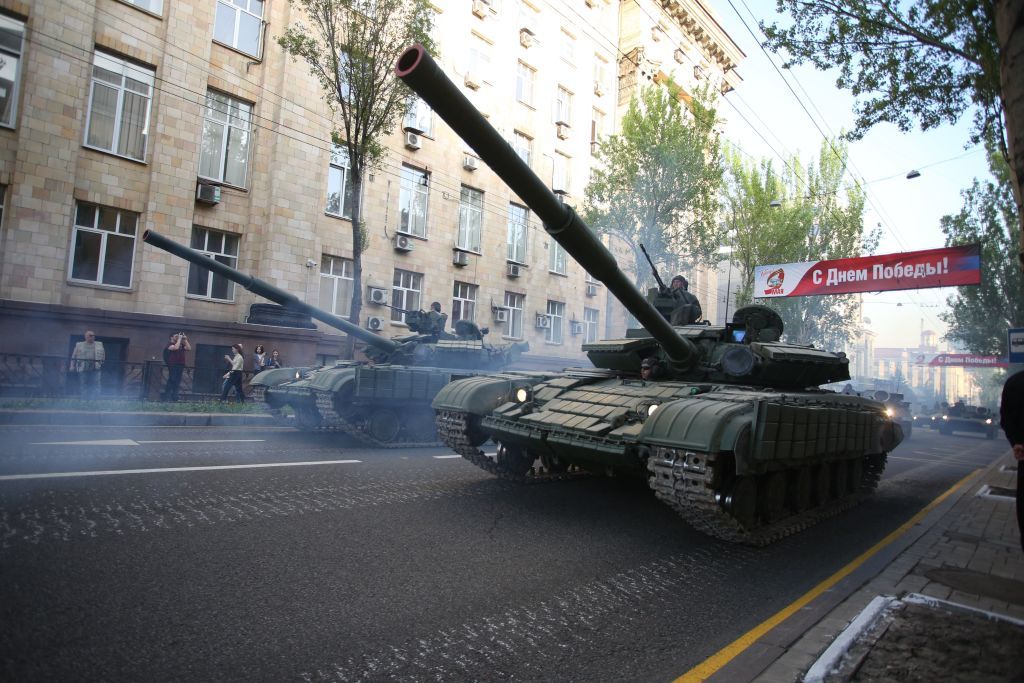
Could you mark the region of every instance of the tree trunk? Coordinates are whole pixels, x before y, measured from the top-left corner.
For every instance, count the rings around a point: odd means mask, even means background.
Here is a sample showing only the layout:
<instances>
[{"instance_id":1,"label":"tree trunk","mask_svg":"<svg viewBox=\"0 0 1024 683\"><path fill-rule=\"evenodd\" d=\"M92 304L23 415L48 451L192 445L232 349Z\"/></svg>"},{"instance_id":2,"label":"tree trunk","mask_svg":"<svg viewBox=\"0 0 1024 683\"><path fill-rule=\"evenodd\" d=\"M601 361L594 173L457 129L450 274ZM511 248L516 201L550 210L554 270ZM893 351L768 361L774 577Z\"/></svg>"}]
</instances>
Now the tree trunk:
<instances>
[{"instance_id":1,"label":"tree trunk","mask_svg":"<svg viewBox=\"0 0 1024 683\"><path fill-rule=\"evenodd\" d=\"M359 326L362 303L362 239L361 230L363 169L362 164L352 160L351 164L352 182L352 243L353 265L353 287L349 319L355 325ZM344 357L349 360L354 359L354 353L355 337L348 333L344 347Z\"/></svg>"},{"instance_id":2,"label":"tree trunk","mask_svg":"<svg viewBox=\"0 0 1024 683\"><path fill-rule=\"evenodd\" d=\"M1017 212L1018 223L1021 228L1018 258L1020 267L1024 267L1024 192L1021 184L1024 179L1024 80L1021 76L1024 71L1024 5L1018 0L993 0L993 17L1000 57L1000 84L1011 180Z\"/></svg>"}]
</instances>

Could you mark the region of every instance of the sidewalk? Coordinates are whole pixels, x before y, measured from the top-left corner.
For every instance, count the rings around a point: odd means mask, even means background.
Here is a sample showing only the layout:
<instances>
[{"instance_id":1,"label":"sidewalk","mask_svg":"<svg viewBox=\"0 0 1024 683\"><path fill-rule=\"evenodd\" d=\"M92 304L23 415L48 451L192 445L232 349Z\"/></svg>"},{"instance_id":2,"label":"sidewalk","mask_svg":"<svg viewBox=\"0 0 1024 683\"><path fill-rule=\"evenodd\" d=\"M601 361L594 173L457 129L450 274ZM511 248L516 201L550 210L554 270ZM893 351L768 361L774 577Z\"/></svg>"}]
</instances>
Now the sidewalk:
<instances>
[{"instance_id":1,"label":"sidewalk","mask_svg":"<svg viewBox=\"0 0 1024 683\"><path fill-rule=\"evenodd\" d=\"M289 424L288 418L277 418L267 413L251 413L245 414L233 413L137 412L118 412L63 410L16 410L0 409L0 425L98 425L121 426L246 426L250 425L279 426Z\"/></svg>"},{"instance_id":2,"label":"sidewalk","mask_svg":"<svg viewBox=\"0 0 1024 683\"><path fill-rule=\"evenodd\" d=\"M1009 450L994 463L974 475L870 558L765 634L706 680L717 682L754 681L765 683L872 681L1024 681L1024 558L1015 513L1016 464Z\"/></svg>"}]
</instances>

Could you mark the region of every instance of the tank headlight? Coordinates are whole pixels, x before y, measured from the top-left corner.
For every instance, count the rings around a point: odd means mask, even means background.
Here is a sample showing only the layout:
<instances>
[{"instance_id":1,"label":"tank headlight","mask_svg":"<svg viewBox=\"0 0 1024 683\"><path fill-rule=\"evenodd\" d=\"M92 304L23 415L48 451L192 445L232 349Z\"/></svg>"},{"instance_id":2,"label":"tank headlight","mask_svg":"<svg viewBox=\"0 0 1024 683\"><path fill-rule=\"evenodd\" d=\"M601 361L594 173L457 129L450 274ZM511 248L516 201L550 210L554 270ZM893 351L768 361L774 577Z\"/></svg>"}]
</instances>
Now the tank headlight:
<instances>
[{"instance_id":1,"label":"tank headlight","mask_svg":"<svg viewBox=\"0 0 1024 683\"><path fill-rule=\"evenodd\" d=\"M514 395L516 402L521 403L526 403L529 399L529 389L521 387L516 389Z\"/></svg>"},{"instance_id":2,"label":"tank headlight","mask_svg":"<svg viewBox=\"0 0 1024 683\"><path fill-rule=\"evenodd\" d=\"M647 409L647 413L648 417L652 416L658 409L659 408L659 404L650 404Z\"/></svg>"},{"instance_id":3,"label":"tank headlight","mask_svg":"<svg viewBox=\"0 0 1024 683\"><path fill-rule=\"evenodd\" d=\"M949 420L948 415L943 415L942 418L942 420Z\"/></svg>"},{"instance_id":4,"label":"tank headlight","mask_svg":"<svg viewBox=\"0 0 1024 683\"><path fill-rule=\"evenodd\" d=\"M991 418L989 418L985 420L985 424L992 424L992 422L993 422Z\"/></svg>"},{"instance_id":5,"label":"tank headlight","mask_svg":"<svg viewBox=\"0 0 1024 683\"><path fill-rule=\"evenodd\" d=\"M885 414L890 418L894 416L894 410L891 408L886 408L885 410Z\"/></svg>"},{"instance_id":6,"label":"tank headlight","mask_svg":"<svg viewBox=\"0 0 1024 683\"><path fill-rule=\"evenodd\" d=\"M300 370L296 370L294 374L294 378L295 380L299 380L302 378L302 374Z\"/></svg>"}]
</instances>

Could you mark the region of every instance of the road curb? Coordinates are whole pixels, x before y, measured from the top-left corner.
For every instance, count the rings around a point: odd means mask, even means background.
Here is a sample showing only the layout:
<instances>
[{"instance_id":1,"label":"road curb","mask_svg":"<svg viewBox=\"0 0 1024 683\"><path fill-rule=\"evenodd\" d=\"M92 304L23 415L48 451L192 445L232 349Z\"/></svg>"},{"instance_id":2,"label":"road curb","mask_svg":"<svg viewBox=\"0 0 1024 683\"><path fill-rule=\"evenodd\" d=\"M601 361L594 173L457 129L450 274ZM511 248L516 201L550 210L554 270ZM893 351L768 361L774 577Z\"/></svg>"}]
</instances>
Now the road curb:
<instances>
[{"instance_id":1,"label":"road curb","mask_svg":"<svg viewBox=\"0 0 1024 683\"><path fill-rule=\"evenodd\" d=\"M0 425L20 425L24 426L43 425L83 426L96 425L126 426L281 426L281 421L269 414L191 413L157 412L105 412L54 410L0 410Z\"/></svg>"}]
</instances>

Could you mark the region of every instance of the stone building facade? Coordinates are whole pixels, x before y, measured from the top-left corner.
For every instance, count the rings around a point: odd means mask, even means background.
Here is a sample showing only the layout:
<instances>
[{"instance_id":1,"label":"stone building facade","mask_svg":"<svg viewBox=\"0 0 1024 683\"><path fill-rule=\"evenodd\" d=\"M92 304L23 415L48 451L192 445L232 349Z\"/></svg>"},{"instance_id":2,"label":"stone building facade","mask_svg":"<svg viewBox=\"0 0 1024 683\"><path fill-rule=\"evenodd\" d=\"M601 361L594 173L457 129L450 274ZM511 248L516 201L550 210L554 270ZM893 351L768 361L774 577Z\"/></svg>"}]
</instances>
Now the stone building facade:
<instances>
[{"instance_id":1,"label":"stone building facade","mask_svg":"<svg viewBox=\"0 0 1024 683\"><path fill-rule=\"evenodd\" d=\"M300 16L287 0L0 0L0 352L65 356L86 328L95 330L115 361L157 360L169 333L185 330L197 348L197 364L235 342L279 348L287 364L309 364L338 357L341 335L336 329L254 324L250 306L263 301L246 291L141 241L144 230L153 230L338 314L346 316L351 267L351 224L345 216L346 160L331 144L332 120L317 82L273 40ZM530 341L524 364L567 365L582 363L581 341L622 333L626 318L505 187L432 113L420 106L387 140L388 158L366 180L364 202L368 247L363 256L365 306L358 324L391 336L406 330L397 308L424 308L439 300L450 318L467 317L491 330L489 338ZM733 68L742 56L701 0L621 4L604 0L436 0L436 28L443 67L541 176L570 203L581 201L597 138L611 133L629 95L619 85L639 73L621 65L630 53L644 58L629 62L646 73L670 73L683 88L710 77L725 91L739 82ZM697 293L709 288L714 274L692 276Z\"/></svg>"}]
</instances>

